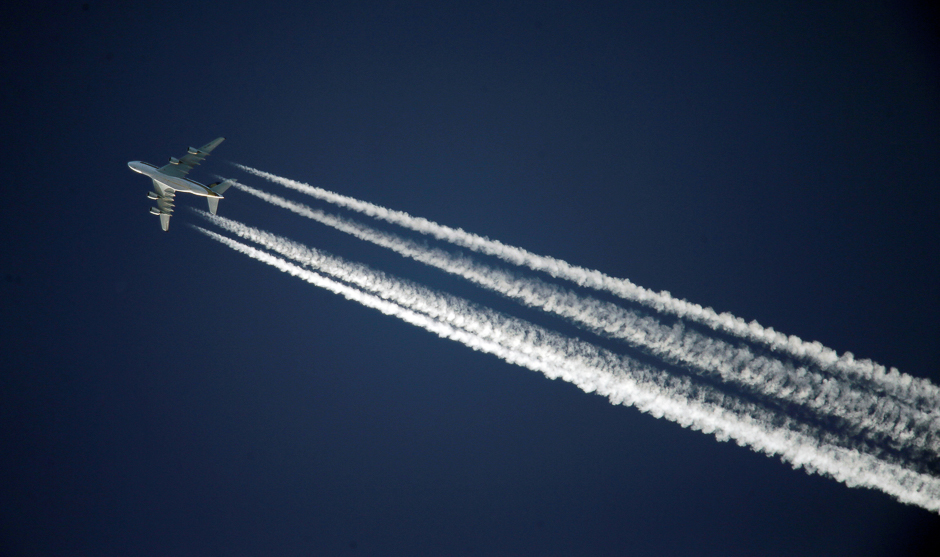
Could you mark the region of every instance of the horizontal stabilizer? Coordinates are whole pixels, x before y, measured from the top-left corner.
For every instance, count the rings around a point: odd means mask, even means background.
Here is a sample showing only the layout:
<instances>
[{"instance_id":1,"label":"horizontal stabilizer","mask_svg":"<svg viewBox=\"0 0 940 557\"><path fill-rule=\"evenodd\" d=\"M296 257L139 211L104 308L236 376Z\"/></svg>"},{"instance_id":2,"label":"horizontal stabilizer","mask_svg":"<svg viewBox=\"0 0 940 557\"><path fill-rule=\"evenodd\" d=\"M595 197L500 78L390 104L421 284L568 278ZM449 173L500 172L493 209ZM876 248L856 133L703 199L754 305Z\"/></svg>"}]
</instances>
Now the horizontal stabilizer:
<instances>
[{"instance_id":1,"label":"horizontal stabilizer","mask_svg":"<svg viewBox=\"0 0 940 557\"><path fill-rule=\"evenodd\" d=\"M219 182L214 183L209 186L210 190L220 195L222 194L230 187L235 183L235 179L226 179L226 180Z\"/></svg>"},{"instance_id":2,"label":"horizontal stabilizer","mask_svg":"<svg viewBox=\"0 0 940 557\"><path fill-rule=\"evenodd\" d=\"M208 204L211 215L216 215L219 199L220 198L214 197L207 197Z\"/></svg>"}]
</instances>

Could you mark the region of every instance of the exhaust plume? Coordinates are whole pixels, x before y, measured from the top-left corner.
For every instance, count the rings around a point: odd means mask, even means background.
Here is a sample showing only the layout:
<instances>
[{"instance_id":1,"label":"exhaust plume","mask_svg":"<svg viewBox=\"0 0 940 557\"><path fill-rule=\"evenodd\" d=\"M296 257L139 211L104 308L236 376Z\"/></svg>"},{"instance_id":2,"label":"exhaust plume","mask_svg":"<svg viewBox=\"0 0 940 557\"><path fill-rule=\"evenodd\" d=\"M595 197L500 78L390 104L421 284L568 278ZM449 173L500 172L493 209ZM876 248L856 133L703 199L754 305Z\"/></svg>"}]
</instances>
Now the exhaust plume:
<instances>
[{"instance_id":1,"label":"exhaust plume","mask_svg":"<svg viewBox=\"0 0 940 557\"><path fill-rule=\"evenodd\" d=\"M270 181L342 207L481 253L494 256L515 265L522 266L573 282L578 285L609 292L622 298L674 316L680 317L767 347L776 352L786 354L794 359L811 361L823 371L832 375L868 385L877 392L905 400L922 411L931 412L940 406L940 389L927 380L900 373L896 368L890 369L866 359L856 360L851 352L841 355L817 342L809 342L761 326L755 321L748 322L727 312L719 314L713 310L672 296L668 291L655 292L636 285L626 279L615 278L595 270L586 269L555 258L540 255L456 228L447 227L426 219L390 209L239 164L234 164L240 169Z\"/></svg>"},{"instance_id":2,"label":"exhaust plume","mask_svg":"<svg viewBox=\"0 0 940 557\"><path fill-rule=\"evenodd\" d=\"M845 381L835 381L816 370L756 354L745 346L736 346L683 327L681 323L668 327L656 319L611 303L580 295L560 286L481 264L468 257L456 255L387 233L342 217L335 216L239 183L239 189L275 205L421 262L461 277L523 304L560 316L593 333L622 341L668 363L685 367L694 372L736 387L766 400L795 404L812 413L840 419L839 429L844 434L860 435L869 441L908 453L916 461L940 459L940 417L913 408L895 399ZM225 219L212 219L216 224L234 232Z\"/></svg>"},{"instance_id":3,"label":"exhaust plume","mask_svg":"<svg viewBox=\"0 0 940 557\"><path fill-rule=\"evenodd\" d=\"M840 445L838 436L813 429L754 404L742 401L705 385L697 385L688 378L674 376L597 347L475 305L463 300L414 285L230 220L227 226L261 245L299 261L311 269L303 268L263 251L198 227L203 234L233 249L311 283L451 339L554 378L562 378L587 391L606 395L612 402L635 406L643 411L716 436L720 440L730 439L769 455L777 455L794 466L827 475L847 484L878 488L902 501L937 512L940 508L940 480ZM324 277L321 271L353 286Z\"/></svg>"}]
</instances>

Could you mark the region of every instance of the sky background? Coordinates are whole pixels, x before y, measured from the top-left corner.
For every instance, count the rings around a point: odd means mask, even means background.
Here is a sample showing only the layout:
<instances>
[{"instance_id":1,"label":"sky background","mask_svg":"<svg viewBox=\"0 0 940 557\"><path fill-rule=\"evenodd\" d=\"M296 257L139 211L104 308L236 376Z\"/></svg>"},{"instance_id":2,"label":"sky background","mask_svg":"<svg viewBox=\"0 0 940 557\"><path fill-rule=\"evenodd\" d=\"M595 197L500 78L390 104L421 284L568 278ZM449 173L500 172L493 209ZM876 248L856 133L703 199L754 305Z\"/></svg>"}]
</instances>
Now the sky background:
<instances>
[{"instance_id":1,"label":"sky background","mask_svg":"<svg viewBox=\"0 0 940 557\"><path fill-rule=\"evenodd\" d=\"M234 161L454 226L635 282L940 383L940 178L940 54L935 11L908 2L430 2L212 3L35 2L9 11L0 46L4 191L0 269L0 555L928 555L940 547L940 517L872 490L854 489L590 394L436 336L313 287L216 244L189 228L203 200L180 194L168 234L148 212L150 182L126 168L131 159L160 164L220 135L228 139L190 177L208 183L218 174L307 203L312 201L234 169ZM571 328L230 189L220 214L568 333Z\"/></svg>"}]
</instances>

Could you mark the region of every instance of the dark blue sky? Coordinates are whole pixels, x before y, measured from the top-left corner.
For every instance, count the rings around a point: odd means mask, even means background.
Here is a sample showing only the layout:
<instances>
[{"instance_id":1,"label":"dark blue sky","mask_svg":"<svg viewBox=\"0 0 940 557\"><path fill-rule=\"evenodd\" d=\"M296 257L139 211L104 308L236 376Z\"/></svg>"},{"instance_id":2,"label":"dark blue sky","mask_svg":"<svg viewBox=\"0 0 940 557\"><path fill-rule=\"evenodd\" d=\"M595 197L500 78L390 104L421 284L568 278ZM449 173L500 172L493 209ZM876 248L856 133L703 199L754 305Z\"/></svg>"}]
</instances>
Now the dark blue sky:
<instances>
[{"instance_id":1,"label":"dark blue sky","mask_svg":"<svg viewBox=\"0 0 940 557\"><path fill-rule=\"evenodd\" d=\"M298 199L227 164L235 161L502 240L740 316L940 383L940 258L940 59L934 12L909 3L661 2L641 3L539 2L453 3L166 3L149 8L114 2L37 2L10 13L2 41L3 247L0 262L0 421L0 552L4 555L927 555L940 546L940 517L871 490L854 489L601 398L474 351L329 294L213 243L188 227L201 200L181 194L168 234L148 212L147 181L126 168L131 159L159 164L221 134L229 139L191 177L209 183L216 173ZM219 213L567 332L572 329L231 190Z\"/></svg>"}]
</instances>

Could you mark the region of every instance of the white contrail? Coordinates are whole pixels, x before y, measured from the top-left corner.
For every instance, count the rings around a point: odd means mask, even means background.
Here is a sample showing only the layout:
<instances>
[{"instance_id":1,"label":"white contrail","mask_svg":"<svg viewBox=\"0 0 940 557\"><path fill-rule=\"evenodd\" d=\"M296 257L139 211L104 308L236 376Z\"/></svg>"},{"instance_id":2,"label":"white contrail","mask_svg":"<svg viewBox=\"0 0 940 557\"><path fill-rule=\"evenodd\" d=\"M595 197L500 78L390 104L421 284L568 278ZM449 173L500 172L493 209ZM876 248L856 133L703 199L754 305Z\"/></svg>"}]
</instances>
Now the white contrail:
<instances>
[{"instance_id":1,"label":"white contrail","mask_svg":"<svg viewBox=\"0 0 940 557\"><path fill-rule=\"evenodd\" d=\"M680 324L670 327L655 319L610 303L582 296L556 285L479 264L471 258L458 256L318 210L242 184L236 184L241 190L298 214L463 278L525 304L563 317L598 334L622 340L670 363L687 366L727 383L741 386L759 395L800 405L812 411L848 421L839 428L843 433L861 434L895 449L912 449L931 452L935 459L940 452L940 417L898 403L892 399L845 383L838 383L813 371L754 354L745 347L735 347L721 340L709 338ZM215 223L237 233L225 219L214 218Z\"/></svg>"},{"instance_id":2,"label":"white contrail","mask_svg":"<svg viewBox=\"0 0 940 557\"><path fill-rule=\"evenodd\" d=\"M940 511L940 479L918 473L853 450L827 443L799 431L787 430L787 418L778 416L785 427L774 426L772 414L761 419L759 411L739 409L748 406L705 387L692 385L689 380L659 373L641 364L522 321L503 316L493 322L494 312L483 310L456 298L438 294L425 298L430 292L355 265L343 269L343 261L288 241L263 244L289 252L313 265L325 264L345 277L376 291L378 295L371 295L287 262L280 258L209 231L196 227L204 234L236 250L302 279L426 329L445 338L457 340L475 349L493 354L505 360L575 384L585 391L606 395L612 402L636 406L643 411L716 436L720 440L731 438L760 452L779 456L797 467L828 475L851 486L864 486L880 489L903 502L914 504L935 512ZM425 308L437 317L412 309L408 305Z\"/></svg>"},{"instance_id":3,"label":"white contrail","mask_svg":"<svg viewBox=\"0 0 940 557\"><path fill-rule=\"evenodd\" d=\"M761 326L755 321L747 322L726 312L718 314L713 309L672 297L666 290L658 293L636 285L626 279L619 279L594 270L585 269L555 258L540 255L456 228L452 228L400 211L396 211L236 163L238 168L255 175L337 205L485 254L495 256L511 263L547 273L552 276L569 280L579 285L609 292L628 300L708 326L769 347L773 350L785 353L795 358L813 361L822 370L837 376L864 381L886 394L904 399L926 411L935 410L940 404L940 389L927 380L900 373L894 368L888 369L867 359L857 360L849 351L840 356L833 350L817 342L806 342L793 335L789 336Z\"/></svg>"}]
</instances>

